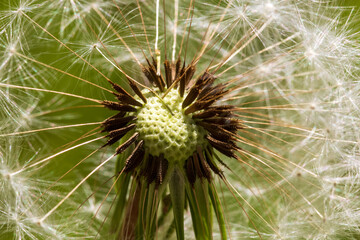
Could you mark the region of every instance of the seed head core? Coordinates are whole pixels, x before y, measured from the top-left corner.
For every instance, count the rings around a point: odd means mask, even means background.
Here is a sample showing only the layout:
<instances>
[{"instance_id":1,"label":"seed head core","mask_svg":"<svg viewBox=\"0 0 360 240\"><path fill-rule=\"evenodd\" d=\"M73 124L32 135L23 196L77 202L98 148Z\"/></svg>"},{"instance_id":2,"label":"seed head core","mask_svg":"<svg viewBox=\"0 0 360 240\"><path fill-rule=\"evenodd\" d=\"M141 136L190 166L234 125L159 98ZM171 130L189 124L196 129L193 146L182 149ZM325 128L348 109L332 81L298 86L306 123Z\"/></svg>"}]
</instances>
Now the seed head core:
<instances>
[{"instance_id":1,"label":"seed head core","mask_svg":"<svg viewBox=\"0 0 360 240\"><path fill-rule=\"evenodd\" d=\"M139 139L144 140L144 146L146 151L153 156L160 156L162 153L164 157L170 163L182 163L196 151L197 146L205 146L207 142L205 138L206 132L201 126L196 125L190 114L185 116L182 106L183 99L179 94L177 90L173 89L166 96L163 100L163 104L157 96L154 96L145 89L143 93L147 99L147 103L137 111L137 121L136 119L137 131L140 134ZM164 103L169 107L171 111L165 106Z\"/></svg>"}]
</instances>

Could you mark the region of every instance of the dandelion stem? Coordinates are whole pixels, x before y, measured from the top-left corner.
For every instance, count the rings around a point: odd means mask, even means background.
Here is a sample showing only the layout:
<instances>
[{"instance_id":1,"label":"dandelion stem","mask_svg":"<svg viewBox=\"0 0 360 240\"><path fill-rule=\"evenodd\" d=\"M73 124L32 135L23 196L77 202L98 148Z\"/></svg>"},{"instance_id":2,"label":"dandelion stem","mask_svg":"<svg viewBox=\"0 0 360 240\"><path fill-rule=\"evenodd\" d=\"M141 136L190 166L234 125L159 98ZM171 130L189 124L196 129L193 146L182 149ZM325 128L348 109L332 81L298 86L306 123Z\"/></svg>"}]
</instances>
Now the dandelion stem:
<instances>
[{"instance_id":1,"label":"dandelion stem","mask_svg":"<svg viewBox=\"0 0 360 240\"><path fill-rule=\"evenodd\" d=\"M185 185L184 178L181 172L181 171L176 168L175 168L170 179L169 184L170 194L173 207L173 211L175 222L177 237L178 240L182 240L185 238L184 235L184 214L185 192Z\"/></svg>"}]
</instances>

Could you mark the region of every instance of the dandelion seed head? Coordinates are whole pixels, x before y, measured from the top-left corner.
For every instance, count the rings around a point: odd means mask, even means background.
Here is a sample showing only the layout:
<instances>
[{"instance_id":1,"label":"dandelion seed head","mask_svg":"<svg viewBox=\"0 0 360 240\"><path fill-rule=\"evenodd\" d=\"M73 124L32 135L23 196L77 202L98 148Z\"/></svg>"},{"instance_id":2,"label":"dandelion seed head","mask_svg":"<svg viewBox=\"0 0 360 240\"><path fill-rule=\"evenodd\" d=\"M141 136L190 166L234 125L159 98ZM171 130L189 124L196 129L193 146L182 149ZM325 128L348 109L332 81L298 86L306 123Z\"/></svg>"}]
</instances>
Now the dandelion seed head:
<instances>
[{"instance_id":1,"label":"dandelion seed head","mask_svg":"<svg viewBox=\"0 0 360 240\"><path fill-rule=\"evenodd\" d=\"M176 90L172 90L163 100L166 105L170 108L171 112L155 97L148 97L148 101L145 106L139 109L136 115L137 130L140 132L140 139L143 139L146 150L154 156L158 156L162 155L171 162L177 162L184 161L196 151L196 147L199 146L203 147L206 145L205 136L205 130L197 126L191 117L184 114L184 110L180 107L184 98L181 98ZM148 91L144 96L149 96L151 95Z\"/></svg>"}]
</instances>

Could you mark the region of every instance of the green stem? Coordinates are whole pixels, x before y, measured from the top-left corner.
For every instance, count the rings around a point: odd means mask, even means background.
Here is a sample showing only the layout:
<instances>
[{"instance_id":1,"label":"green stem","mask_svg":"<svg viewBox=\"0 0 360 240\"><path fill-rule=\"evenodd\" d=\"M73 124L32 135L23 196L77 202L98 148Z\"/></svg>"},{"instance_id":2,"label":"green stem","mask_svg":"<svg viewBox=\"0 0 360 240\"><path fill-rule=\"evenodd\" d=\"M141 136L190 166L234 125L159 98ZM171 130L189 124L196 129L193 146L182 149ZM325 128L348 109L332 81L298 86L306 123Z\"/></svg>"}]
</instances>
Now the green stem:
<instances>
[{"instance_id":1,"label":"green stem","mask_svg":"<svg viewBox=\"0 0 360 240\"><path fill-rule=\"evenodd\" d=\"M184 240L184 215L185 193L185 185L184 178L180 172L176 167L173 172L169 182L170 194L173 207L173 211L175 222L176 231L178 240Z\"/></svg>"},{"instance_id":2,"label":"green stem","mask_svg":"<svg viewBox=\"0 0 360 240\"><path fill-rule=\"evenodd\" d=\"M217 193L215 187L213 183L212 182L209 186L209 193L213 207L214 207L215 215L216 215L220 231L222 240L226 240L227 238L227 234L225 220L222 207Z\"/></svg>"}]
</instances>

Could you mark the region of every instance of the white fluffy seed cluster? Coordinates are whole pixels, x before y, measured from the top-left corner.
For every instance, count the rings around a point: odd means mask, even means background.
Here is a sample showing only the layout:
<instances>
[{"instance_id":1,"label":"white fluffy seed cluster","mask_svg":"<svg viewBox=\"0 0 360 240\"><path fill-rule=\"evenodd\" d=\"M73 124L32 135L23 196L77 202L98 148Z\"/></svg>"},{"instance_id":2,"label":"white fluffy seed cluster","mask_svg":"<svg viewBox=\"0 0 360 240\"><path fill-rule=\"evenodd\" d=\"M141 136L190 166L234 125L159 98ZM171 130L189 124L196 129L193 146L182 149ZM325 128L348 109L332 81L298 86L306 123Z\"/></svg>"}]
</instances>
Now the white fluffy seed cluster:
<instances>
[{"instance_id":1,"label":"white fluffy seed cluster","mask_svg":"<svg viewBox=\"0 0 360 240\"><path fill-rule=\"evenodd\" d=\"M259 239L257 231L266 239L331 239L359 239L360 233L360 102L359 66L360 58L359 35L355 10L338 5L341 1L317 0L249 0L197 1L179 1L179 22L175 22L173 1L166 1L166 22L167 36L159 34L159 47L164 48L165 38L173 44L172 33L177 28L176 54L181 49L184 29L188 29L191 22L191 33L186 44L188 60L201 52L201 46L205 49L196 66L198 73L220 67L216 74L219 83L232 83L232 91L220 104L232 104L243 109L239 114L247 127L239 132L245 165L235 161L225 161L231 171L225 170L226 177L245 201L243 208L235 204L233 192L224 189L224 205L231 238ZM102 201L111 186L104 184L79 210L81 214L73 214L87 196L92 195L95 185L88 183L79 194L72 194L54 214L41 225L35 222L40 219L78 183L99 164L103 151L91 156L68 176L55 184L55 188L46 190L50 184L96 148L104 144L100 141L70 149L66 144L81 137L88 130L76 127L61 128L70 123L86 123L104 120L108 114L98 115L89 103L46 91L55 90L103 100L105 91L80 79L108 87L106 80L89 67L89 63L107 76L115 77L116 64L111 64L98 52L108 53L130 76L140 80L141 70L134 62L134 56L141 62L145 63L137 41L143 46L147 57L151 56L145 37L149 39L150 48L155 42L156 4L138 1L144 18L145 33L137 4L129 0L106 1L100 0L56 1L14 0L0 1L0 233L1 239L85 239L98 234L98 238L108 239L109 221L103 222L112 201ZM97 172L104 181L114 175L114 164L108 163ZM40 161L50 154L55 155L64 150L70 155L53 157L40 167L28 168L29 164ZM195 239L189 214L186 214L186 239ZM56 126L61 127L50 131L36 131L31 134L19 134L14 137L1 135L47 128ZM13 89L9 84L22 87L41 88L45 91ZM72 50L74 54L44 31L45 29ZM125 21L114 2L122 9L130 22ZM121 35L134 55L118 40ZM89 219L94 217L100 221L94 220L90 232L88 226ZM97 37L84 19L96 27ZM159 14L160 32L163 27L163 14ZM191 21L187 9L194 9ZM104 232L96 233L104 222ZM172 50L170 45L165 53L170 56ZM248 211L252 224L243 214ZM105 16L110 24L103 21L99 14ZM31 203L46 192L35 205ZM157 234L168 233L162 227ZM44 29L39 28L31 19L40 24ZM61 70L56 71L48 64ZM118 34L112 32L113 27Z\"/></svg>"},{"instance_id":2,"label":"white fluffy seed cluster","mask_svg":"<svg viewBox=\"0 0 360 240\"><path fill-rule=\"evenodd\" d=\"M183 99L178 93L178 91L173 89L169 93L163 100L163 103L155 96L148 92L144 92L147 99L147 103L137 111L137 130L140 134L140 139L144 140L144 145L147 152L154 156L159 156L163 154L165 159L172 163L184 161L195 152L198 145L202 146L206 144L205 135L205 130L201 127L196 125L190 115L185 115L181 106ZM169 107L167 108L164 104L165 103Z\"/></svg>"}]
</instances>

